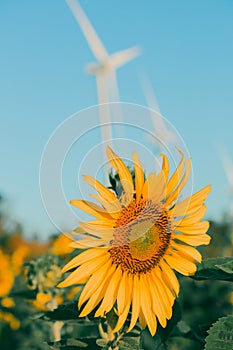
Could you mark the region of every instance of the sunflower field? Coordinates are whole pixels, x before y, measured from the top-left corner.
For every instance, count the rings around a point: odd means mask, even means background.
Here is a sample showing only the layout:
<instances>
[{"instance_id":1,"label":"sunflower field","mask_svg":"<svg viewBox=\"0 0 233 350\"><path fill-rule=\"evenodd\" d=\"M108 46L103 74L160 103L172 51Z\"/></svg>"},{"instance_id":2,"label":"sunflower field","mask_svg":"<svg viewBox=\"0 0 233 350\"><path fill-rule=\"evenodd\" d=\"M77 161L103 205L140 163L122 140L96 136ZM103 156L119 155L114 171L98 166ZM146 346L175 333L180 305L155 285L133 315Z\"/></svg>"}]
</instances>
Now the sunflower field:
<instances>
[{"instance_id":1,"label":"sunflower field","mask_svg":"<svg viewBox=\"0 0 233 350\"><path fill-rule=\"evenodd\" d=\"M205 207L203 203L210 190L208 186L190 197L183 211L185 201L176 204L177 193L181 190L188 175L190 163L181 152L181 160L175 172L169 176L169 162L164 154L160 173L146 177L137 154L133 154L134 169L128 168L120 158L108 147L108 156L113 168L109 175L109 186L106 187L89 175L85 179L98 193L99 205L83 200L74 200L70 203L97 219L79 225L72 233L72 237L65 234L56 234L45 242L25 239L21 226L12 222L1 211L0 252L0 335L1 349L7 350L60 349L115 349L202 350L233 350L233 293L232 288L233 276L232 237L233 227L230 219L225 218L220 222L212 222L200 221L205 214ZM159 184L160 192L154 190L156 180Z\"/></svg>"}]
</instances>

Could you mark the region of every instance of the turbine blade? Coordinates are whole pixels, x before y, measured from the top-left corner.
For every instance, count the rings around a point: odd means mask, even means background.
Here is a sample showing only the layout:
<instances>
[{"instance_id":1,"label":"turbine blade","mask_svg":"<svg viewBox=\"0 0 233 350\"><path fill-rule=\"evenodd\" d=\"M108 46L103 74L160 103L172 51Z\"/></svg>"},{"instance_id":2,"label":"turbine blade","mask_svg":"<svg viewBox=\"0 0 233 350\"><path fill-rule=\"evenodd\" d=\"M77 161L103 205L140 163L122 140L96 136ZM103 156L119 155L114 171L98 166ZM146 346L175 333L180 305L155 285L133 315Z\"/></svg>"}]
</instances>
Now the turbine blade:
<instances>
[{"instance_id":1,"label":"turbine blade","mask_svg":"<svg viewBox=\"0 0 233 350\"><path fill-rule=\"evenodd\" d=\"M233 188L233 164L232 160L231 160L229 155L226 150L225 150L222 146L220 150L221 154L221 157L223 165L227 179L228 182L230 186L231 191Z\"/></svg>"},{"instance_id":2,"label":"turbine blade","mask_svg":"<svg viewBox=\"0 0 233 350\"><path fill-rule=\"evenodd\" d=\"M135 58L141 54L141 49L138 47L133 47L116 53L110 56L108 61L111 68L117 68L121 66L122 66Z\"/></svg>"},{"instance_id":3,"label":"turbine blade","mask_svg":"<svg viewBox=\"0 0 233 350\"><path fill-rule=\"evenodd\" d=\"M156 97L155 93L149 80L144 74L141 78L141 81L144 93L148 107L161 114L157 98Z\"/></svg>"},{"instance_id":4,"label":"turbine blade","mask_svg":"<svg viewBox=\"0 0 233 350\"><path fill-rule=\"evenodd\" d=\"M149 80L144 77L142 80L142 84L147 104L150 110L151 119L154 129L154 133L158 138L160 140L165 143L170 144L174 141L176 140L176 136L174 133L167 129L166 125L163 118L154 92Z\"/></svg>"},{"instance_id":5,"label":"turbine blade","mask_svg":"<svg viewBox=\"0 0 233 350\"><path fill-rule=\"evenodd\" d=\"M72 12L80 27L87 41L89 46L97 60L101 62L106 61L108 58L108 54L105 48L94 29L85 13L79 3L75 0L66 0L66 2Z\"/></svg>"}]
</instances>

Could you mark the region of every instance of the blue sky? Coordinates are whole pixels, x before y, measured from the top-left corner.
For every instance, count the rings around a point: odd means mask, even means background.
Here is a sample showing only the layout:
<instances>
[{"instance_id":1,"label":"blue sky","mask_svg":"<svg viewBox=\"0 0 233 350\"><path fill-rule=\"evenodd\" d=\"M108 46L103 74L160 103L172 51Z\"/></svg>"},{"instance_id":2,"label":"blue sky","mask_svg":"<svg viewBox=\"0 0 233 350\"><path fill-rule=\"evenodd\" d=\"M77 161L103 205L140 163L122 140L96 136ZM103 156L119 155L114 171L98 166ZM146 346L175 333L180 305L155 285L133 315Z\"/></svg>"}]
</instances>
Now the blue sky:
<instances>
[{"instance_id":1,"label":"blue sky","mask_svg":"<svg viewBox=\"0 0 233 350\"><path fill-rule=\"evenodd\" d=\"M145 99L139 77L144 74L149 76L162 113L177 129L182 136L193 159L194 173L194 189L197 190L210 182L214 188L208 202L208 217L219 218L228 207L228 185L218 152L218 145L224 145L233 160L232 132L233 128L233 2L229 0L190 0L110 1L104 0L100 1L80 0L81 4L110 54L137 44L143 48L143 55L118 71L118 82L122 101L146 105ZM44 238L55 230L44 210L39 191L39 167L41 157L45 144L56 127L72 114L97 103L95 80L84 72L85 64L93 61L93 56L80 30L64 0L48 0L32 1L0 0L0 76L1 158L0 191L6 199L8 209L14 219L23 223L28 236L35 233ZM64 183L68 183L70 173L66 171ZM69 187L67 197L71 191Z\"/></svg>"}]
</instances>

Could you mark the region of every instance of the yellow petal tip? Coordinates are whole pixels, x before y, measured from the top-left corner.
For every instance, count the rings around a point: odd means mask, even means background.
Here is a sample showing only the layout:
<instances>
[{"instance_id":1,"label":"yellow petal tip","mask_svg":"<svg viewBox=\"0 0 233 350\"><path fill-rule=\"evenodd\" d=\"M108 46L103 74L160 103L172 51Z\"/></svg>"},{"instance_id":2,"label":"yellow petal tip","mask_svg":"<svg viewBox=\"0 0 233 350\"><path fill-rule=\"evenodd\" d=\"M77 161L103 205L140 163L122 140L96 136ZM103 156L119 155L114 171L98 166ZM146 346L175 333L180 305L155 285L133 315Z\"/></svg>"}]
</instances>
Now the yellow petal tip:
<instances>
[{"instance_id":1,"label":"yellow petal tip","mask_svg":"<svg viewBox=\"0 0 233 350\"><path fill-rule=\"evenodd\" d=\"M64 286L64 281L60 282L57 286L57 288L63 288Z\"/></svg>"}]
</instances>

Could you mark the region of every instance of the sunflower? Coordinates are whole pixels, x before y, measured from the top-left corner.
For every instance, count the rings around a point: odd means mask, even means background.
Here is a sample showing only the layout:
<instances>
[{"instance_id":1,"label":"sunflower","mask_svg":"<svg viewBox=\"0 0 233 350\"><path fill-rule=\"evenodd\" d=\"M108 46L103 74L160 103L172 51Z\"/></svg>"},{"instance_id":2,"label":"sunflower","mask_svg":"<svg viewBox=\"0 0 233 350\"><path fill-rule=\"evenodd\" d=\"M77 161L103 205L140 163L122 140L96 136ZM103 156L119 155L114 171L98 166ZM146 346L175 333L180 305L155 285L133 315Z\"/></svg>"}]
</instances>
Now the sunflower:
<instances>
[{"instance_id":1,"label":"sunflower","mask_svg":"<svg viewBox=\"0 0 233 350\"><path fill-rule=\"evenodd\" d=\"M95 309L95 317L103 317L114 307L118 316L117 323L113 332L119 331L123 326L131 310L131 316L128 331L132 330L138 319L142 328L148 327L151 334L155 334L157 327L157 320L164 328L172 315L172 307L179 292L179 283L173 270L187 276L194 274L196 270L195 262L201 262L202 256L193 246L198 246L209 243L210 238L206 233L210 224L206 221L201 221L206 211L205 200L210 191L210 185L178 203L178 198L189 177L191 166L191 159L185 159L184 155L179 149L181 160L173 174L169 178L169 162L167 156L162 154L162 164L160 173L151 173L146 177L136 151L132 156L134 168L134 177L122 160L107 146L107 153L110 163L115 169L119 176L121 187L120 196L115 193L90 176L84 176L86 182L99 193L90 195L101 204L83 200L72 200L71 204L96 218L88 222L80 222L80 227L73 233L86 233L79 240L72 243L72 247L84 250L63 268L63 272L74 269L64 281L60 283L59 287L65 287L76 284L85 283L77 305L81 310L80 317L86 316Z\"/></svg>"}]
</instances>

